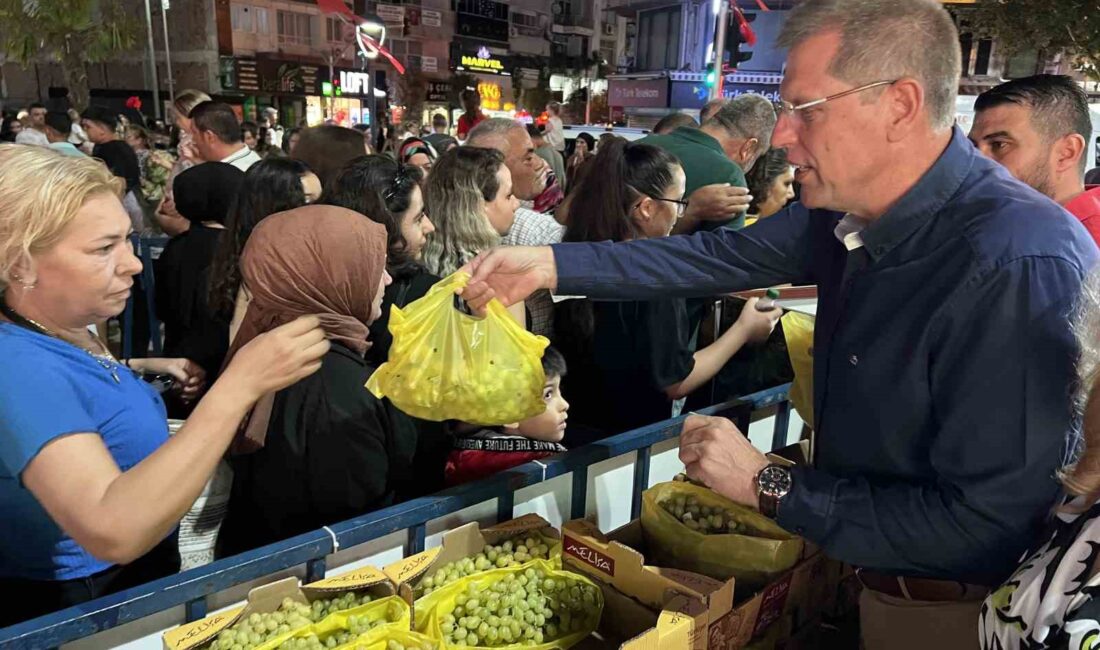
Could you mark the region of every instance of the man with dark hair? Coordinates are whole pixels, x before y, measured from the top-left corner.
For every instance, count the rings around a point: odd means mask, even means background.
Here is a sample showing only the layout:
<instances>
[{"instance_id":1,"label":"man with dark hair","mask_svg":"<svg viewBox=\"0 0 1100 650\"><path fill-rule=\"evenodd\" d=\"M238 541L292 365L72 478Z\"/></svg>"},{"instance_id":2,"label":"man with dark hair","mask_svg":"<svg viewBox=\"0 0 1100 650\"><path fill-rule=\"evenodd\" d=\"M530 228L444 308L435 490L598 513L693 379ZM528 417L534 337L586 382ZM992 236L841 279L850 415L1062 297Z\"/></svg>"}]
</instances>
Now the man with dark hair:
<instances>
[{"instance_id":1,"label":"man with dark hair","mask_svg":"<svg viewBox=\"0 0 1100 650\"><path fill-rule=\"evenodd\" d=\"M71 136L73 122L67 113L59 111L49 111L45 118L45 134L49 143L49 147L54 149L65 155L76 157L85 157L84 153L78 149L68 140Z\"/></svg>"},{"instance_id":2,"label":"man with dark hair","mask_svg":"<svg viewBox=\"0 0 1100 650\"><path fill-rule=\"evenodd\" d=\"M472 129L489 117L481 111L481 98L479 92L474 89L466 88L460 95L462 104L464 109L464 114L459 117L457 125L457 136L459 140L465 140Z\"/></svg>"},{"instance_id":3,"label":"man with dark hair","mask_svg":"<svg viewBox=\"0 0 1100 650\"><path fill-rule=\"evenodd\" d=\"M46 108L43 104L35 102L29 106L29 113L28 120L24 122L24 128L16 137L15 143L20 144L26 144L42 146L48 146L49 142L45 133L45 119L47 112Z\"/></svg>"},{"instance_id":4,"label":"man with dark hair","mask_svg":"<svg viewBox=\"0 0 1100 650\"><path fill-rule=\"evenodd\" d=\"M975 102L975 118L968 137L984 155L1002 164L1013 176L1062 205L1082 222L1096 241L1100 243L1100 188L1086 191L1084 178L1088 145L1092 132L1087 96L1083 89L1068 76L1043 74L1009 81L982 93Z\"/></svg>"},{"instance_id":5,"label":"man with dark hair","mask_svg":"<svg viewBox=\"0 0 1100 650\"><path fill-rule=\"evenodd\" d=\"M660 119L653 128L653 133L661 135L666 135L681 127L697 128L700 125L690 115L680 112L673 112Z\"/></svg>"},{"instance_id":6,"label":"man with dark hair","mask_svg":"<svg viewBox=\"0 0 1100 650\"><path fill-rule=\"evenodd\" d=\"M242 171L246 171L254 164L260 161L260 157L242 141L242 132L236 114L230 106L221 102L207 101L197 105L190 113L192 139L199 156L204 162L221 162L233 165Z\"/></svg>"},{"instance_id":7,"label":"man with dark hair","mask_svg":"<svg viewBox=\"0 0 1100 650\"><path fill-rule=\"evenodd\" d=\"M448 133L448 121L446 115L437 112L432 118L432 133L424 136L424 140L433 146L440 155L444 154L452 148L458 145L458 141Z\"/></svg>"},{"instance_id":8,"label":"man with dark hair","mask_svg":"<svg viewBox=\"0 0 1100 650\"><path fill-rule=\"evenodd\" d=\"M759 95L747 94L727 102L699 128L681 127L666 135L651 135L639 141L663 149L680 158L686 177L686 196L689 202L688 208L675 227L674 234L689 234L700 228L708 230L725 225L735 228L743 227L748 201L741 204L736 201L748 191L743 189L734 192L734 188L746 188L745 174L750 170L759 156L768 151L772 130L776 122L773 104ZM716 206L703 195L694 196L699 189L705 189L704 193L717 190L725 201L719 201ZM713 185L724 186L720 188L704 188Z\"/></svg>"}]
</instances>

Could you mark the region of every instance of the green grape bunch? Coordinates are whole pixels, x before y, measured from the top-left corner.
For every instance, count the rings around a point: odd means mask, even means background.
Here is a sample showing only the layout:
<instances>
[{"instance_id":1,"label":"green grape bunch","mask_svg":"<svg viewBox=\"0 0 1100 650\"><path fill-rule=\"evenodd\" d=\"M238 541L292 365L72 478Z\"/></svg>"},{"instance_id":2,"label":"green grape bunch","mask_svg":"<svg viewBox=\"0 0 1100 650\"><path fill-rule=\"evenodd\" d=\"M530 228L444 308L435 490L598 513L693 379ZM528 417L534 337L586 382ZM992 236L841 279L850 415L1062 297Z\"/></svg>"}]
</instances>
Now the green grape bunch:
<instances>
[{"instance_id":1,"label":"green grape bunch","mask_svg":"<svg viewBox=\"0 0 1100 650\"><path fill-rule=\"evenodd\" d=\"M455 609L440 617L440 628L445 644L486 647L497 647L518 644L532 646L556 640L567 635L595 628L600 611L597 587L575 579L551 576L541 569L529 568L508 575L490 585L473 583L455 597Z\"/></svg>"},{"instance_id":2,"label":"green grape bunch","mask_svg":"<svg viewBox=\"0 0 1100 650\"><path fill-rule=\"evenodd\" d=\"M355 593L350 592L332 599L322 599L305 604L286 597L275 612L267 613L253 613L220 633L212 646L213 650L251 650L279 636L308 626L325 618L328 614L353 608L371 602L372 598L368 593L358 598Z\"/></svg>"},{"instance_id":3,"label":"green grape bunch","mask_svg":"<svg viewBox=\"0 0 1100 650\"><path fill-rule=\"evenodd\" d=\"M384 625L398 622L401 617L401 608L395 603L391 603L384 618L371 621L368 615L352 615L347 618L347 629L332 633L322 638L315 634L290 639L279 645L277 650L318 650L335 648L349 643L371 630Z\"/></svg>"},{"instance_id":4,"label":"green grape bunch","mask_svg":"<svg viewBox=\"0 0 1100 650\"><path fill-rule=\"evenodd\" d=\"M737 520L735 512L718 507L702 506L694 496L675 496L658 502L658 505L675 517L690 529L706 535L713 534L751 534L752 530L744 524Z\"/></svg>"},{"instance_id":5,"label":"green grape bunch","mask_svg":"<svg viewBox=\"0 0 1100 650\"><path fill-rule=\"evenodd\" d=\"M549 559L549 544L540 537L519 535L495 545L486 545L481 552L473 556L451 562L441 567L434 572L426 575L414 589L414 596L418 599L460 579L474 574L493 569L518 566L535 559Z\"/></svg>"}]
</instances>

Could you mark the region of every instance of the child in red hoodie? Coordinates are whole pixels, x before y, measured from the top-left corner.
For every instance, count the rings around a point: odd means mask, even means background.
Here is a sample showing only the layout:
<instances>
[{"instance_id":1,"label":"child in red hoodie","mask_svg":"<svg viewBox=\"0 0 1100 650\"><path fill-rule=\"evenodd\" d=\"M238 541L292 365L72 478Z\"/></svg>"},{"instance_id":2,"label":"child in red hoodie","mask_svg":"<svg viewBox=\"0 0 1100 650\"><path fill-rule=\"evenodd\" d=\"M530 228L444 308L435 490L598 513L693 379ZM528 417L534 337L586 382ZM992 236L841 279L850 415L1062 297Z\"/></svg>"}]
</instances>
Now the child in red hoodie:
<instances>
[{"instance_id":1,"label":"child in red hoodie","mask_svg":"<svg viewBox=\"0 0 1100 650\"><path fill-rule=\"evenodd\" d=\"M543 413L515 424L483 429L456 437L445 468L446 485L451 486L484 478L501 471L567 450L560 443L565 431L569 405L560 392L561 379L566 373L566 365L563 357L555 348L546 348L542 361L545 377L543 392L546 409Z\"/></svg>"}]
</instances>

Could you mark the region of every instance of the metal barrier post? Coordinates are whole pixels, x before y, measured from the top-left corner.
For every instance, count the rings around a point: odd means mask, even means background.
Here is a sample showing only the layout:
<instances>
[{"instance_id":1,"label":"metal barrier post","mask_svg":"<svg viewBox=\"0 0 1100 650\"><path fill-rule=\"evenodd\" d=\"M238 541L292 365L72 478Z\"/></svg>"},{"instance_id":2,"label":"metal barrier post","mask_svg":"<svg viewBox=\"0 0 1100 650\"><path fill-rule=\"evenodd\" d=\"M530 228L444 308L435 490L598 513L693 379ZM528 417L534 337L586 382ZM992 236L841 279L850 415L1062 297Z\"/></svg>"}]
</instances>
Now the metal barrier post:
<instances>
[{"instance_id":1,"label":"metal barrier post","mask_svg":"<svg viewBox=\"0 0 1100 650\"><path fill-rule=\"evenodd\" d=\"M308 583L316 582L323 579L326 573L326 561L325 557L311 559L307 562L306 581Z\"/></svg>"},{"instance_id":2,"label":"metal barrier post","mask_svg":"<svg viewBox=\"0 0 1100 650\"><path fill-rule=\"evenodd\" d=\"M405 549L406 556L411 556L424 551L426 542L426 525L424 523L408 528Z\"/></svg>"},{"instance_id":3,"label":"metal barrier post","mask_svg":"<svg viewBox=\"0 0 1100 650\"><path fill-rule=\"evenodd\" d=\"M571 510L571 519L577 519L584 518L587 507L587 492L588 470L587 466L574 469L572 473Z\"/></svg>"},{"instance_id":4,"label":"metal barrier post","mask_svg":"<svg viewBox=\"0 0 1100 650\"><path fill-rule=\"evenodd\" d=\"M185 605L185 622L193 622L199 620L207 616L207 602L205 597L200 598L188 601Z\"/></svg>"},{"instance_id":5,"label":"metal barrier post","mask_svg":"<svg viewBox=\"0 0 1100 650\"><path fill-rule=\"evenodd\" d=\"M511 520L513 518L514 506L514 492L509 492L502 494L497 497L497 523Z\"/></svg>"},{"instance_id":6,"label":"metal barrier post","mask_svg":"<svg viewBox=\"0 0 1100 650\"><path fill-rule=\"evenodd\" d=\"M778 404L775 419L775 423L772 441L772 450L780 449L787 445L789 431L790 415L790 401L785 401Z\"/></svg>"},{"instance_id":7,"label":"metal barrier post","mask_svg":"<svg viewBox=\"0 0 1100 650\"><path fill-rule=\"evenodd\" d=\"M652 451L652 447L645 447L637 450L637 456L634 468L634 478L631 507L631 519L637 519L641 514L642 493L646 490L648 486L650 466Z\"/></svg>"}]
</instances>

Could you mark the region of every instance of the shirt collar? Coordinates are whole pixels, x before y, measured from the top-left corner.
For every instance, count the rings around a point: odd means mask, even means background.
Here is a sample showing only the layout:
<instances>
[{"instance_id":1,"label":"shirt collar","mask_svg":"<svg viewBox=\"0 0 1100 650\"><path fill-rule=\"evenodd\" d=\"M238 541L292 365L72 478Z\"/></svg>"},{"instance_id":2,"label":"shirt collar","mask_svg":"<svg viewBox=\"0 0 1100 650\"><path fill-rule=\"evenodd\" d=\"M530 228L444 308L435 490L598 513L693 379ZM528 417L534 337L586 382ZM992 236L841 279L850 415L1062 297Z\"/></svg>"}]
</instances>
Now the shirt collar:
<instances>
[{"instance_id":1,"label":"shirt collar","mask_svg":"<svg viewBox=\"0 0 1100 650\"><path fill-rule=\"evenodd\" d=\"M668 135L678 139L691 141L695 143L703 145L716 151L724 156L725 154L720 142L712 136L704 132L699 127L679 127Z\"/></svg>"},{"instance_id":2,"label":"shirt collar","mask_svg":"<svg viewBox=\"0 0 1100 650\"><path fill-rule=\"evenodd\" d=\"M960 187L973 166L976 149L959 128L955 127L949 144L939 158L910 191L903 195L899 201L875 222L869 224L861 234L868 253L874 261L880 259L905 240L941 210Z\"/></svg>"},{"instance_id":3,"label":"shirt collar","mask_svg":"<svg viewBox=\"0 0 1100 650\"><path fill-rule=\"evenodd\" d=\"M247 145L242 144L242 148L219 162L226 163L231 163L244 158L252 151Z\"/></svg>"},{"instance_id":4,"label":"shirt collar","mask_svg":"<svg viewBox=\"0 0 1100 650\"><path fill-rule=\"evenodd\" d=\"M866 220L851 214L845 214L843 218L839 221L834 231L834 235L846 248L850 252L864 246L862 235L863 230L867 227L868 223Z\"/></svg>"}]
</instances>

